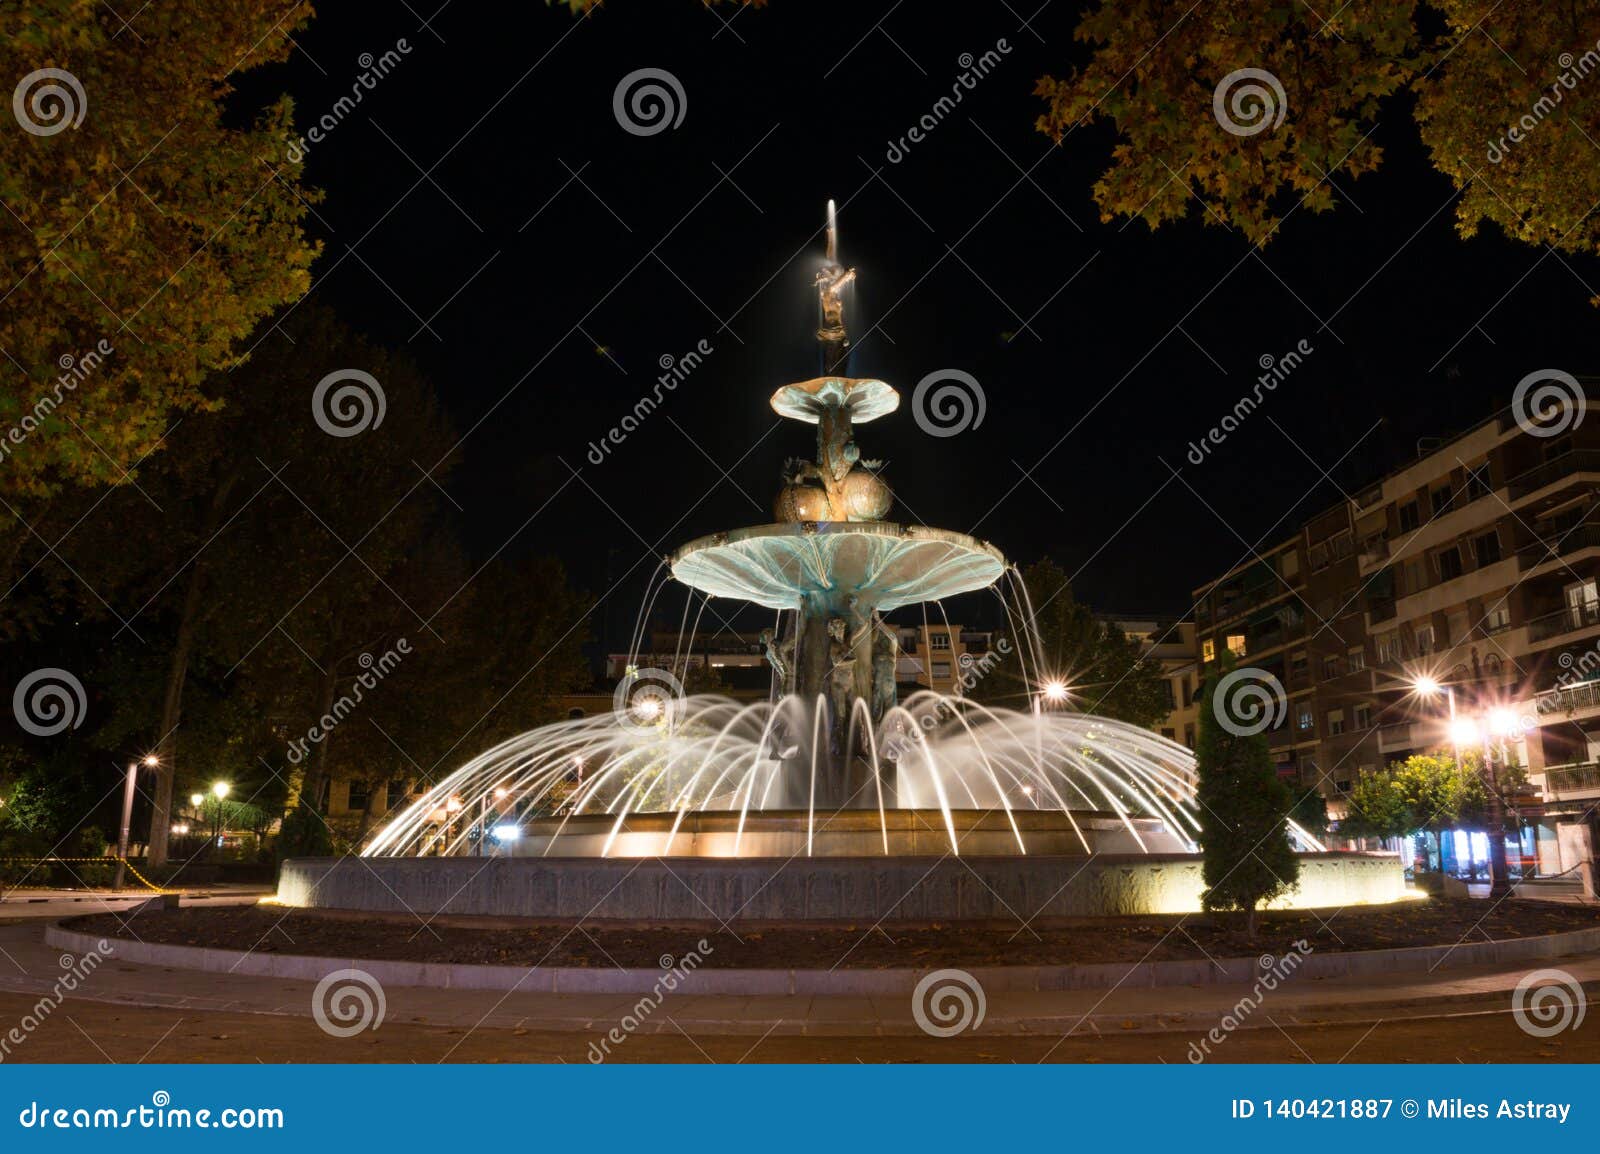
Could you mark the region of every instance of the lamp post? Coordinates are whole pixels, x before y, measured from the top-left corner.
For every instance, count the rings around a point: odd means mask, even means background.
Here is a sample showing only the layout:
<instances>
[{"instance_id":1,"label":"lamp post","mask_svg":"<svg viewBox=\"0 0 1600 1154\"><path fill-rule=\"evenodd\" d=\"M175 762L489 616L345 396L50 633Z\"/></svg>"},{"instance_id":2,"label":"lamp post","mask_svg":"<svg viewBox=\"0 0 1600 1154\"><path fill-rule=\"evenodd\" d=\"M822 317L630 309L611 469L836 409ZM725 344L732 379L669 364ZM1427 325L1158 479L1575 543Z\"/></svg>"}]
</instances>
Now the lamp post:
<instances>
[{"instance_id":1,"label":"lamp post","mask_svg":"<svg viewBox=\"0 0 1600 1154\"><path fill-rule=\"evenodd\" d=\"M118 843L117 866L112 887L119 890L124 887L127 867L126 859L129 851L131 832L132 809L137 786L137 773L140 766L154 767L159 764L157 756L151 753L139 761L130 762L126 773L123 803Z\"/></svg>"},{"instance_id":2,"label":"lamp post","mask_svg":"<svg viewBox=\"0 0 1600 1154\"><path fill-rule=\"evenodd\" d=\"M222 832L223 822L223 808L222 803L230 791L230 786L227 782L219 781L213 784L212 790L215 800L215 807L213 815L213 828L211 838L211 848L214 853Z\"/></svg>"},{"instance_id":3,"label":"lamp post","mask_svg":"<svg viewBox=\"0 0 1600 1154\"><path fill-rule=\"evenodd\" d=\"M1434 678L1425 676L1414 680L1413 688L1421 697L1430 698L1444 692L1448 705L1448 732L1452 743L1454 763L1459 770L1461 763L1461 745L1475 741L1479 744L1483 763L1482 773L1487 793L1487 836L1489 853L1490 899L1497 901L1512 893L1505 847L1505 816L1495 764L1495 756L1487 729L1476 718L1461 718L1457 715L1453 687L1443 685Z\"/></svg>"}]
</instances>

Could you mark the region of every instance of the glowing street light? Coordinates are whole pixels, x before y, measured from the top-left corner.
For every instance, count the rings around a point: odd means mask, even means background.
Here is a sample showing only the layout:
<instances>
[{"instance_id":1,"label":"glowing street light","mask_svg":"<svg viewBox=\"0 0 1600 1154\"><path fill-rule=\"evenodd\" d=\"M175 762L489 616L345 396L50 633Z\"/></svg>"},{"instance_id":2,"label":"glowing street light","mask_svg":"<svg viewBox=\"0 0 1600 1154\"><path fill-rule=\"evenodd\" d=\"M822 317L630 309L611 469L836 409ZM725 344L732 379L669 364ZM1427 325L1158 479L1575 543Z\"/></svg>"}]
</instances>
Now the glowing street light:
<instances>
[{"instance_id":1,"label":"glowing street light","mask_svg":"<svg viewBox=\"0 0 1600 1154\"><path fill-rule=\"evenodd\" d=\"M1423 675L1414 679L1412 686L1414 692L1420 696L1430 698L1438 695L1444 687L1433 676Z\"/></svg>"},{"instance_id":2,"label":"glowing street light","mask_svg":"<svg viewBox=\"0 0 1600 1154\"><path fill-rule=\"evenodd\" d=\"M1477 721L1470 718L1457 718L1450 722L1448 728L1449 736L1453 745L1457 747L1474 744L1480 741L1482 737L1482 732Z\"/></svg>"},{"instance_id":3,"label":"glowing street light","mask_svg":"<svg viewBox=\"0 0 1600 1154\"><path fill-rule=\"evenodd\" d=\"M219 801L226 798L230 791L230 786L228 782L218 781L212 786L212 792Z\"/></svg>"},{"instance_id":4,"label":"glowing street light","mask_svg":"<svg viewBox=\"0 0 1600 1154\"><path fill-rule=\"evenodd\" d=\"M189 799L192 807L198 811L204 803L205 795L199 791L191 794Z\"/></svg>"},{"instance_id":5,"label":"glowing street light","mask_svg":"<svg viewBox=\"0 0 1600 1154\"><path fill-rule=\"evenodd\" d=\"M1046 699L1055 702L1060 702L1066 700L1068 696L1068 689L1065 683L1059 680L1051 680L1044 685L1043 690Z\"/></svg>"}]
</instances>

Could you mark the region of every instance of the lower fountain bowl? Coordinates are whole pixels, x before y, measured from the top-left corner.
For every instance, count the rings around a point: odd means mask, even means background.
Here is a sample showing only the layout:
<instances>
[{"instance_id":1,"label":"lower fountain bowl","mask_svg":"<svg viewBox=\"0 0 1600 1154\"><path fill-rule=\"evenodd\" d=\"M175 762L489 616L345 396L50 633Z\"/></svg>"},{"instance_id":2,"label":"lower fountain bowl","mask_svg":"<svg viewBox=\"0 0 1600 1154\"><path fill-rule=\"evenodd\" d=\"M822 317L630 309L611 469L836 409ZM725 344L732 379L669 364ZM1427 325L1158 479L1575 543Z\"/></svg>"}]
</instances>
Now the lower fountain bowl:
<instances>
[{"instance_id":1,"label":"lower fountain bowl","mask_svg":"<svg viewBox=\"0 0 1600 1154\"><path fill-rule=\"evenodd\" d=\"M813 817L805 810L735 811L634 813L619 821L613 814L543 819L523 825L522 836L499 851L516 857L703 858L934 856L950 853L954 843L962 856L1184 853L1190 847L1158 819L1092 812L973 810L951 810L948 824L941 810L901 809L846 809Z\"/></svg>"},{"instance_id":2,"label":"lower fountain bowl","mask_svg":"<svg viewBox=\"0 0 1600 1154\"><path fill-rule=\"evenodd\" d=\"M670 839L675 813L630 815L623 823L604 815L558 820L529 823L522 837L492 857L294 859L283 863L277 900L295 907L570 920L609 919L642 922L822 921L872 924L880 920L983 921L1197 912L1203 887L1202 861L1155 819L1131 819L1147 850L1142 853L1122 819L1110 814L1017 811L1014 831L1004 812L953 811L960 856L951 853L949 830L940 811L890 810L881 822L876 810L817 815L808 856L805 811L751 813L740 836L737 811L688 813ZM1396 854L1303 853L1299 888L1276 906L1329 907L1396 902L1407 895L1401 864Z\"/></svg>"}]
</instances>

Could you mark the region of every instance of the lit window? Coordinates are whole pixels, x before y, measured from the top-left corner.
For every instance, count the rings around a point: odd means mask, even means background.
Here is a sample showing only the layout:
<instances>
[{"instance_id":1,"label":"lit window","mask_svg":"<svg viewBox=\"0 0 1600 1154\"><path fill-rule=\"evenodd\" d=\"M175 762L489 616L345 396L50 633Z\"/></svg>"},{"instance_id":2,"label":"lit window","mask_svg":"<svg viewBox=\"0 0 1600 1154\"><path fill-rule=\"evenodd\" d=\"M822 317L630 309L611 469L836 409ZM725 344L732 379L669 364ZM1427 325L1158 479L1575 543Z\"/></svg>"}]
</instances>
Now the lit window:
<instances>
[{"instance_id":1,"label":"lit window","mask_svg":"<svg viewBox=\"0 0 1600 1154\"><path fill-rule=\"evenodd\" d=\"M1304 731L1308 731L1312 729L1314 724L1314 718L1312 708L1308 705L1301 705L1298 710L1297 717L1297 728Z\"/></svg>"},{"instance_id":2,"label":"lit window","mask_svg":"<svg viewBox=\"0 0 1600 1154\"><path fill-rule=\"evenodd\" d=\"M1429 624L1420 626L1415 629L1415 644L1418 657L1432 653L1435 647L1435 635L1433 626Z\"/></svg>"},{"instance_id":3,"label":"lit window","mask_svg":"<svg viewBox=\"0 0 1600 1154\"><path fill-rule=\"evenodd\" d=\"M1228 650L1236 657L1241 657L1245 655L1246 648L1245 635L1241 634L1229 634L1226 640Z\"/></svg>"},{"instance_id":4,"label":"lit window","mask_svg":"<svg viewBox=\"0 0 1600 1154\"><path fill-rule=\"evenodd\" d=\"M948 633L940 632L935 632L930 635L930 645L933 650L949 650L951 647L950 637Z\"/></svg>"},{"instance_id":5,"label":"lit window","mask_svg":"<svg viewBox=\"0 0 1600 1154\"><path fill-rule=\"evenodd\" d=\"M1365 731L1372 728L1372 710L1370 704L1363 703L1355 706L1353 710L1353 725L1359 731Z\"/></svg>"},{"instance_id":6,"label":"lit window","mask_svg":"<svg viewBox=\"0 0 1600 1154\"><path fill-rule=\"evenodd\" d=\"M1216 657L1216 650L1214 641L1210 639L1202 640L1202 658L1204 662L1209 663L1214 661Z\"/></svg>"},{"instance_id":7,"label":"lit window","mask_svg":"<svg viewBox=\"0 0 1600 1154\"><path fill-rule=\"evenodd\" d=\"M1327 712L1327 735L1332 736L1337 736L1344 733L1344 713L1342 709L1335 709Z\"/></svg>"}]
</instances>

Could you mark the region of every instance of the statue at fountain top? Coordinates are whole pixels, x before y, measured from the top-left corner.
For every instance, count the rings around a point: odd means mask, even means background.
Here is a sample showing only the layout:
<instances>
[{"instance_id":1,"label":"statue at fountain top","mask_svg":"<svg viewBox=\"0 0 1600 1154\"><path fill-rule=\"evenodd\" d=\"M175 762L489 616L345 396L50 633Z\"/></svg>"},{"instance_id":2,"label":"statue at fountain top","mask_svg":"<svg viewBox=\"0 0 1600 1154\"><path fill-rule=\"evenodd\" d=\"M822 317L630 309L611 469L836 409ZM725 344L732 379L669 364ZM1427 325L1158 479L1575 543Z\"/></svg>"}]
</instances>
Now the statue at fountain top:
<instances>
[{"instance_id":1,"label":"statue at fountain top","mask_svg":"<svg viewBox=\"0 0 1600 1154\"><path fill-rule=\"evenodd\" d=\"M829 262L817 271L815 280L818 290L822 321L817 333L818 339L826 343L845 344L847 336L843 313L843 290L853 283L857 271L853 268L847 269L835 262Z\"/></svg>"}]
</instances>

